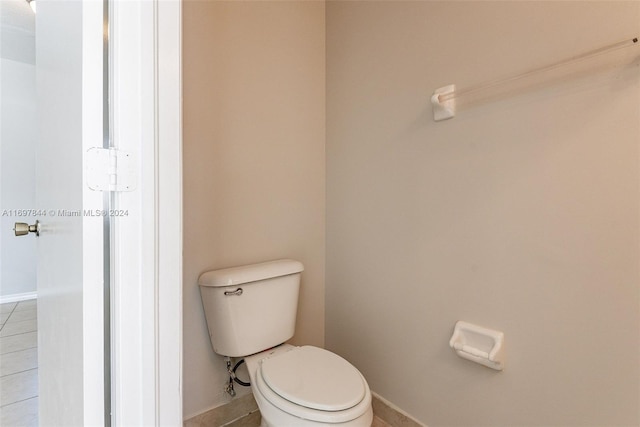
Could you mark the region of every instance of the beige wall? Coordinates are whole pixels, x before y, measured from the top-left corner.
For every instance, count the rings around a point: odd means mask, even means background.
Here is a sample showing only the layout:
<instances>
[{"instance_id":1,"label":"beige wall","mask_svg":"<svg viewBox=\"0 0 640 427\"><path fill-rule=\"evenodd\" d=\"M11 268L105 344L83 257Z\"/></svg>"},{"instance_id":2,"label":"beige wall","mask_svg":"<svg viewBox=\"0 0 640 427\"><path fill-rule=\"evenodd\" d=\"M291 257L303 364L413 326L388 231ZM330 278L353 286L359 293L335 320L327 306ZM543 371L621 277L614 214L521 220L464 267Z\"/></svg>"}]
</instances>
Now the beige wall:
<instances>
[{"instance_id":1,"label":"beige wall","mask_svg":"<svg viewBox=\"0 0 640 427\"><path fill-rule=\"evenodd\" d=\"M324 296L325 98L324 2L240 2L186 1L183 8L184 180L184 413L186 418L225 402L228 397L221 391L227 379L223 359L212 352L196 282L199 274L206 270L287 257L299 260L305 264L295 342L322 346L324 342Z\"/></svg>"},{"instance_id":2,"label":"beige wall","mask_svg":"<svg viewBox=\"0 0 640 427\"><path fill-rule=\"evenodd\" d=\"M452 83L468 86L557 61L583 51L640 34L640 5L634 2L327 2L327 205L326 345L360 367L374 390L430 426L531 426L640 425L639 201L639 63L587 76L580 72L572 79L526 93L518 90L501 99L477 103L447 122L433 123L429 99L434 89ZM447 344L457 319L505 331L507 367L501 374L457 357Z\"/></svg>"}]
</instances>

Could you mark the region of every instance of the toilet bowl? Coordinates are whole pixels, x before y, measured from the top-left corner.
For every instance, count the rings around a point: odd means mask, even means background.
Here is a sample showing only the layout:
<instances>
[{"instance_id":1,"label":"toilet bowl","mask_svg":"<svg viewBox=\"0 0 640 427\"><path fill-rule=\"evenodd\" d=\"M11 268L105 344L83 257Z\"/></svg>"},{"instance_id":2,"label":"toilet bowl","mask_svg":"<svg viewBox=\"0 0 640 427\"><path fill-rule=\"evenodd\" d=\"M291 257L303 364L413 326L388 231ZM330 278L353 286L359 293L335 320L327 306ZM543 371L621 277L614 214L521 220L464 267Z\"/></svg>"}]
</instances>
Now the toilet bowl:
<instances>
[{"instance_id":1,"label":"toilet bowl","mask_svg":"<svg viewBox=\"0 0 640 427\"><path fill-rule=\"evenodd\" d=\"M252 390L262 416L262 427L303 427L337 425L344 427L370 427L373 417L371 402L371 392L365 379L357 369L343 358L326 350L311 346L296 347L286 344L245 358L252 385Z\"/></svg>"}]
</instances>

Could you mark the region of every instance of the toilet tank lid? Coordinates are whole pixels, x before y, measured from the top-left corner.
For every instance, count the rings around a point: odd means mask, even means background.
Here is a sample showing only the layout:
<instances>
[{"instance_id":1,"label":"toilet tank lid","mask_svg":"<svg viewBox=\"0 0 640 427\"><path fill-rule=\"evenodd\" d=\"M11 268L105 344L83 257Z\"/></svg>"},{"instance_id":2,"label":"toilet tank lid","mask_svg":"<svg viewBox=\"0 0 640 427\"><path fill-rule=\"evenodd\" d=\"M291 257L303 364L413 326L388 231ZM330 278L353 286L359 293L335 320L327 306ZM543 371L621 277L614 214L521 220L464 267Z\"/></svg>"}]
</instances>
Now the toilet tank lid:
<instances>
[{"instance_id":1,"label":"toilet tank lid","mask_svg":"<svg viewBox=\"0 0 640 427\"><path fill-rule=\"evenodd\" d=\"M273 261L216 270L207 271L201 275L198 282L200 286L211 287L222 287L231 286L263 280L302 272L304 268L301 262L289 259L282 259Z\"/></svg>"}]
</instances>

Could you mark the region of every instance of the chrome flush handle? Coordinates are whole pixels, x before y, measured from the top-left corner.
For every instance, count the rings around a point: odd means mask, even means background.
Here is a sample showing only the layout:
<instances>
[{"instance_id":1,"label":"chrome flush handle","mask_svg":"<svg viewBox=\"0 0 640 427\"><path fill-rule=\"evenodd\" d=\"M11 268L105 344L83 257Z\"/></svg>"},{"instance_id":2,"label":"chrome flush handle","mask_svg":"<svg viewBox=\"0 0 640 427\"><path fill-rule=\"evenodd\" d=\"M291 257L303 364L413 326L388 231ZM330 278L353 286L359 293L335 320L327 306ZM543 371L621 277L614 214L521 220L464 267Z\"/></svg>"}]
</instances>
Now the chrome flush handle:
<instances>
[{"instance_id":1,"label":"chrome flush handle","mask_svg":"<svg viewBox=\"0 0 640 427\"><path fill-rule=\"evenodd\" d=\"M243 294L243 289L241 288L239 288L234 291L225 291L224 294L226 296L230 296L235 295L239 296Z\"/></svg>"}]
</instances>

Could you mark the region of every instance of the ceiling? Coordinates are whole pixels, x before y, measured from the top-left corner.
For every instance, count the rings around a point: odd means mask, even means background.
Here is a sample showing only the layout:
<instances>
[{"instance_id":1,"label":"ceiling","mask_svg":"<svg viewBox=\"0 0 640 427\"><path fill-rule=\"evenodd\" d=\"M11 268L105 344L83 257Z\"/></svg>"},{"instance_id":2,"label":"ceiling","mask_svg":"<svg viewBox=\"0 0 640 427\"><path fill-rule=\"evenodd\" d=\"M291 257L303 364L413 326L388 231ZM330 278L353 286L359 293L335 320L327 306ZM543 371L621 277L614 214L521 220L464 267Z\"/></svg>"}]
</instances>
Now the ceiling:
<instances>
[{"instance_id":1,"label":"ceiling","mask_svg":"<svg viewBox=\"0 0 640 427\"><path fill-rule=\"evenodd\" d=\"M17 61L34 64L35 62L35 15L26 1L27 0L0 0L0 57Z\"/></svg>"}]
</instances>

